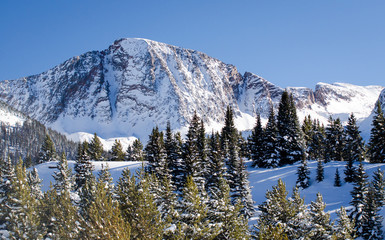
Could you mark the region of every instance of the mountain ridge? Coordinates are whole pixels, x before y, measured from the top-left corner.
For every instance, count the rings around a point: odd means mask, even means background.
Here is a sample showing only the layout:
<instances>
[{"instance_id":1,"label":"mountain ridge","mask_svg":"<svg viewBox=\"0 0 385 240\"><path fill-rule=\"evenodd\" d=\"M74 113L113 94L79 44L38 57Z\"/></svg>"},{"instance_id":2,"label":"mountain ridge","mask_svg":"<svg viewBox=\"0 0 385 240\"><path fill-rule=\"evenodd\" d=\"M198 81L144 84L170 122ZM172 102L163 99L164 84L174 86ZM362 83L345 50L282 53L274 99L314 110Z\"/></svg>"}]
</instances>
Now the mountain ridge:
<instances>
[{"instance_id":1,"label":"mountain ridge","mask_svg":"<svg viewBox=\"0 0 385 240\"><path fill-rule=\"evenodd\" d=\"M69 59L45 72L16 80L7 80L0 82L0 99L53 128L66 133L82 132L97 133L104 138L114 137L133 136L145 139L156 124L163 130L169 120L174 129L183 132L195 111L204 121L210 129L219 130L224 119L224 112L227 105L232 106L240 130L253 128L256 114L261 114L262 118L266 119L270 108L279 103L281 93L285 90L252 73L246 72L242 75L234 65L224 63L201 52L182 48L146 39L118 39L104 51L91 51ZM334 107L341 101L340 107L345 107L353 101L357 109L357 102L361 101L356 112L360 120L370 115L371 109L360 115L364 108L373 108L375 101L383 87L379 86L362 87L348 84L327 84L319 83L314 89L306 88L286 88L295 98L300 120L309 113L325 123L329 115L347 118L349 108L339 112ZM360 95L359 101L355 95Z\"/></svg>"}]
</instances>

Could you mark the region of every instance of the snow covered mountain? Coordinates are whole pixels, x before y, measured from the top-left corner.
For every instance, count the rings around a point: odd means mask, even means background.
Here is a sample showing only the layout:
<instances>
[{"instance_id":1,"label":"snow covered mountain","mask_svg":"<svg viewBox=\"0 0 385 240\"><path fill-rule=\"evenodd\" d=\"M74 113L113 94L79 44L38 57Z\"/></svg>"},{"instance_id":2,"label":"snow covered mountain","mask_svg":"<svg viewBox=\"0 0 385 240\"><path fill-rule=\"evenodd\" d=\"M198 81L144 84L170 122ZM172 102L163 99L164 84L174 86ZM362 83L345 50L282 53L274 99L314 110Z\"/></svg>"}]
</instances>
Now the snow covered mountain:
<instances>
[{"instance_id":1,"label":"snow covered mountain","mask_svg":"<svg viewBox=\"0 0 385 240\"><path fill-rule=\"evenodd\" d=\"M374 105L370 114L369 114L367 118L366 118L360 122L360 128L362 132L361 134L364 139L369 140L372 126L372 122L375 115L374 110L375 112L375 108ZM375 100L375 104L378 100L380 102L382 110L384 111L385 107L385 89L383 89L378 98L376 102Z\"/></svg>"},{"instance_id":2,"label":"snow covered mountain","mask_svg":"<svg viewBox=\"0 0 385 240\"><path fill-rule=\"evenodd\" d=\"M153 127L158 124L161 128L165 127L167 120L171 122L174 128L184 127L195 111L207 122L221 122L224 118L223 110L229 104L237 108L236 95L236 89L242 78L234 66L226 64L197 51L183 49L165 44L143 39L120 39L107 49L101 52L93 51L71 59L44 73L12 81L2 81L0 87L0 98L33 117L57 129L71 133L80 131L89 132L96 132L103 137L122 136L132 135L139 136L147 135Z\"/></svg>"},{"instance_id":3,"label":"snow covered mountain","mask_svg":"<svg viewBox=\"0 0 385 240\"><path fill-rule=\"evenodd\" d=\"M385 91L383 86L360 86L344 83L337 83L331 84L323 83L319 83L315 86L315 90L309 88L297 87L288 87L286 90L292 94L297 106L297 114L301 122L305 116L309 115L314 119L318 119L326 125L330 116L334 118L340 118L343 123L346 123L350 114L354 113L359 123L365 121L370 115L374 108L374 106L380 95L380 100L385 105ZM244 83L240 87L240 94L238 100L240 111L249 115L255 116L259 112L262 118L266 120L271 106L277 109L282 93L285 89L280 88L260 77L251 73L244 73ZM370 130L370 124L362 128L362 131L366 133Z\"/></svg>"},{"instance_id":4,"label":"snow covered mountain","mask_svg":"<svg viewBox=\"0 0 385 240\"><path fill-rule=\"evenodd\" d=\"M18 125L22 125L24 121L25 121L29 118L26 115L14 109L5 103L1 101L0 102L0 123L1 123L7 126L14 127Z\"/></svg>"},{"instance_id":5,"label":"snow covered mountain","mask_svg":"<svg viewBox=\"0 0 385 240\"><path fill-rule=\"evenodd\" d=\"M15 80L0 81L0 99L53 128L68 133L82 132L95 133L105 138L128 136L134 136L146 139L152 128L157 125L163 130L169 120L174 129L184 131L195 110L205 122L208 128L219 129L223 123L226 106L231 105L235 111L236 121L239 130L251 129L255 123L254 118L258 112L266 120L270 107L278 104L283 89L252 73L241 75L233 65L226 64L203 53L144 39L120 39L104 51L93 51L70 59L44 73ZM314 90L306 88L288 88L296 100L300 119L309 114L325 122L330 114L343 120L353 111L359 120L368 117L383 87L377 86L362 87L346 84L326 84L320 83Z\"/></svg>"}]
</instances>

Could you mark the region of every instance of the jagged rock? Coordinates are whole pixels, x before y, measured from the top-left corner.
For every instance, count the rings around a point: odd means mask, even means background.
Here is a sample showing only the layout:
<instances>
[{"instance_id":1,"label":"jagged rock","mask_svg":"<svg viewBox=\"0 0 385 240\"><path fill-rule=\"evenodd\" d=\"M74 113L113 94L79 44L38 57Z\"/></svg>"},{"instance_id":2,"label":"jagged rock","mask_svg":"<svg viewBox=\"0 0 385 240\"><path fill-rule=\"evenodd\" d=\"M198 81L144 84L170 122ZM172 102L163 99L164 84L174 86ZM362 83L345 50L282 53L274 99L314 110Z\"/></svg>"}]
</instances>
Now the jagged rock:
<instances>
[{"instance_id":1,"label":"jagged rock","mask_svg":"<svg viewBox=\"0 0 385 240\"><path fill-rule=\"evenodd\" d=\"M224 112L227 105L231 105L235 112L237 126L241 130L253 128L255 115L260 113L262 118L266 120L271 105L277 108L283 89L254 74L246 72L242 77L235 66L224 63L203 53L145 39L119 39L106 50L89 52L71 59L43 73L20 79L0 82L0 99L21 111L57 130L69 133L80 132L96 133L104 138L124 136L133 136L146 138L154 126L158 125L160 129L165 129L167 121L170 121L173 129L184 130L195 110L208 126L219 129L224 120ZM330 115L346 118L353 111L359 120L368 117L383 87L377 86L362 87L346 84L327 84L319 83L314 90L306 88L286 88L292 93L298 108L299 120L309 114L325 123Z\"/></svg>"}]
</instances>

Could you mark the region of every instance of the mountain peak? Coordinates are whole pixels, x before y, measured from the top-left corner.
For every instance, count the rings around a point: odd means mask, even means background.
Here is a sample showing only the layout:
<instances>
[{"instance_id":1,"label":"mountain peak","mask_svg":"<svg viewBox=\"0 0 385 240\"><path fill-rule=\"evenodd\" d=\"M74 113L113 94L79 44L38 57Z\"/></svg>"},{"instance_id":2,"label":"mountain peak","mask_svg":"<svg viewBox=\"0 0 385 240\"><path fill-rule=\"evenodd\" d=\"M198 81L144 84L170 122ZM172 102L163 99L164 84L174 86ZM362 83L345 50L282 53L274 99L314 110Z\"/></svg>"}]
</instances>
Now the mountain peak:
<instances>
[{"instance_id":1,"label":"mountain peak","mask_svg":"<svg viewBox=\"0 0 385 240\"><path fill-rule=\"evenodd\" d=\"M283 89L255 74L248 72L241 75L235 66L224 63L203 53L141 38L123 38L116 41L104 51L92 51L70 59L59 65L43 73L21 79L0 82L0 99L51 127L68 133L81 132L96 133L103 138L130 136L146 139L152 128L157 125L164 130L169 120L175 130L185 130L195 111L204 121L208 129L220 130L223 122L226 106L230 105L234 109L239 130L251 129L255 123L254 117L259 114L266 119L270 108L278 105ZM377 86L362 87L346 84L332 84L318 83L314 91L306 88L288 88L296 100L300 121L306 115L311 114L313 118L327 121L329 115L342 116L358 111L358 119L369 115L382 88ZM369 114L365 109L369 108Z\"/></svg>"}]
</instances>

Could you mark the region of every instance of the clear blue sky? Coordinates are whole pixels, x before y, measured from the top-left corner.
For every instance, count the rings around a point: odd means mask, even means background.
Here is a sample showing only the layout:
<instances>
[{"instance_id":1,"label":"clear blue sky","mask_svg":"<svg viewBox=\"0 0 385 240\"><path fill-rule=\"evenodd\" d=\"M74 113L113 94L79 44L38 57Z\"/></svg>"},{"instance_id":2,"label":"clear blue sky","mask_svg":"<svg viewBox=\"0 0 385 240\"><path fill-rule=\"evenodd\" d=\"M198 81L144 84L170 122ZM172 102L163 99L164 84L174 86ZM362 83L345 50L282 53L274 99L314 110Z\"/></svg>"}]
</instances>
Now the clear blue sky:
<instances>
[{"instance_id":1,"label":"clear blue sky","mask_svg":"<svg viewBox=\"0 0 385 240\"><path fill-rule=\"evenodd\" d=\"M313 88L317 82L345 82L362 85L376 84L385 86L385 0L321 0L317 1L301 0L244 0L240 1L214 0L182 0L125 1L69 0L62 1L42 0L30 1L0 0L0 80L17 78L42 72L74 56L93 50L104 50L118 38L133 37L145 38L204 52L213 57L236 66L241 73L248 71L257 74L282 87L291 86L305 86Z\"/></svg>"}]
</instances>

